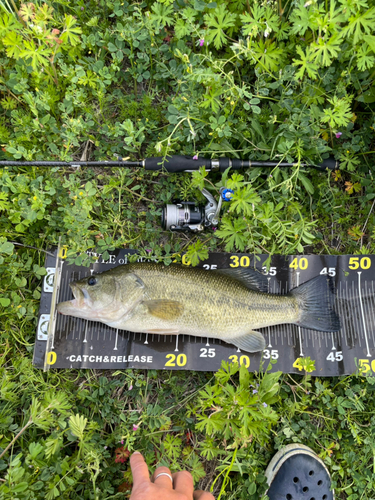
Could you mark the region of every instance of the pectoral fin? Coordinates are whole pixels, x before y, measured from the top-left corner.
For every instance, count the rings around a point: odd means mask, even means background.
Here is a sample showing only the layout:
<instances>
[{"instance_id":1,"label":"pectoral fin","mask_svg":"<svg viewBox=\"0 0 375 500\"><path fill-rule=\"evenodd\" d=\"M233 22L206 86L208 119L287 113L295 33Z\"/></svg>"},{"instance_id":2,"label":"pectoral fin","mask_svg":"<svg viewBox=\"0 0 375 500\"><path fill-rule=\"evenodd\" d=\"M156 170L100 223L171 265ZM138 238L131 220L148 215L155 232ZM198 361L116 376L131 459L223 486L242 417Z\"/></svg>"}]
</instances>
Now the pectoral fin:
<instances>
[{"instance_id":1,"label":"pectoral fin","mask_svg":"<svg viewBox=\"0 0 375 500\"><path fill-rule=\"evenodd\" d=\"M164 320L174 320L178 318L182 313L184 308L183 304L177 301L167 300L150 300L142 302L147 308L149 313L154 316Z\"/></svg>"},{"instance_id":2,"label":"pectoral fin","mask_svg":"<svg viewBox=\"0 0 375 500\"><path fill-rule=\"evenodd\" d=\"M229 338L221 338L221 340L234 345L240 349L249 352L255 352L262 351L266 346L265 340L263 336L260 332L254 331L250 331L244 335L239 337Z\"/></svg>"}]
</instances>

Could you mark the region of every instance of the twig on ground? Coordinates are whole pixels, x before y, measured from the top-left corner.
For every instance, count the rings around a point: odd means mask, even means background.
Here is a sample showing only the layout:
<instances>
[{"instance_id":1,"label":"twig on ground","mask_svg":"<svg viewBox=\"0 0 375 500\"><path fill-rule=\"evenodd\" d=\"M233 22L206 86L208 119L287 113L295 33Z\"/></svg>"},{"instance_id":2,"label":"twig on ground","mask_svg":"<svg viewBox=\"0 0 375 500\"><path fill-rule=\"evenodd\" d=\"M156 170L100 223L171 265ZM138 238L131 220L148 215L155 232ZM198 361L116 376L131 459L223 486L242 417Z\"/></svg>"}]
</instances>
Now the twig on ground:
<instances>
[{"instance_id":1,"label":"twig on ground","mask_svg":"<svg viewBox=\"0 0 375 500\"><path fill-rule=\"evenodd\" d=\"M31 416L29 420L26 424L13 439L3 451L0 456L0 460L8 450L16 441L30 425L34 424Z\"/></svg>"},{"instance_id":2,"label":"twig on ground","mask_svg":"<svg viewBox=\"0 0 375 500\"><path fill-rule=\"evenodd\" d=\"M13 244L14 245L19 246L27 248L29 248L44 252L49 255L53 257L54 257L54 254L43 249L28 245L25 245L17 242L11 241L9 242Z\"/></svg>"}]
</instances>

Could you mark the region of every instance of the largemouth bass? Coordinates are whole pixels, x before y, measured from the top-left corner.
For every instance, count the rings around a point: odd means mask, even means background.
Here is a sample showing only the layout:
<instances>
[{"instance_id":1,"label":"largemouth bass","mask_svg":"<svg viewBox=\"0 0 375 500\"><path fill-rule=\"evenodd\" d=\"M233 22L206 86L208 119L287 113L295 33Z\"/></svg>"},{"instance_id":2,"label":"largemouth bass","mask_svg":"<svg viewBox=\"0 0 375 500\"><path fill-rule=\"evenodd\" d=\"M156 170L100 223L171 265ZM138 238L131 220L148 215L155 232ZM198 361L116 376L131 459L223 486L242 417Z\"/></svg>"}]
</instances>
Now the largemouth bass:
<instances>
[{"instance_id":1,"label":"largemouth bass","mask_svg":"<svg viewBox=\"0 0 375 500\"><path fill-rule=\"evenodd\" d=\"M265 349L265 338L256 329L279 324L290 323L320 331L332 332L340 329L340 321L333 307L334 292L332 280L323 276L319 276L292 290L286 295L267 294L268 284L267 279L263 274L248 268L208 271L197 268L191 268L176 264L168 266L152 263L136 263L119 266L103 273L91 276L70 284L74 296L73 300L58 304L57 309L60 313L103 323L108 326L133 332L174 335L183 334L202 337L216 338L236 346L248 352L255 352Z\"/></svg>"}]
</instances>

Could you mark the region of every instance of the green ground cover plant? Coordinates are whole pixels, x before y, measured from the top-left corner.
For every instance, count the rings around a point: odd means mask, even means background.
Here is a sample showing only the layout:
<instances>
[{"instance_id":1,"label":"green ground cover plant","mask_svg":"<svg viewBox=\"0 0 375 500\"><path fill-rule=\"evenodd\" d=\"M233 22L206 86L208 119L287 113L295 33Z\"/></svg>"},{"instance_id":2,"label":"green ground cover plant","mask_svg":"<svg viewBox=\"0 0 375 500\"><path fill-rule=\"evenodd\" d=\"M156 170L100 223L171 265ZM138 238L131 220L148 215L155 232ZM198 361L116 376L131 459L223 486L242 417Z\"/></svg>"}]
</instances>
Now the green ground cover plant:
<instances>
[{"instance_id":1,"label":"green ground cover plant","mask_svg":"<svg viewBox=\"0 0 375 500\"><path fill-rule=\"evenodd\" d=\"M103 254L116 248L128 248L166 263L179 262L184 251L194 265L210 251L237 251L257 254L287 253L374 254L374 203L375 0L237 1L169 0L136 2L100 0L18 2L14 0L0 0L0 160L114 160L117 156L134 159L171 154L187 154L199 157L228 157L295 162L294 168L255 168L234 172L210 174L202 168L193 174L171 174L145 171L140 168L9 167L0 169L0 445L0 499L98 499L123 498L130 491L129 451L142 450L151 469L160 461L168 463L173 471L186 467L202 487L210 487L222 499L259 499L266 492L264 470L273 453L286 443L301 442L312 447L330 467L338 499L373 500L375 491L374 378L360 375L322 380L308 374L309 360L301 361L301 376L264 373L250 374L236 365L225 366L216 374L143 371L96 372L92 370L40 373L31 363L46 252L61 239L72 262L89 264L88 248ZM175 198L203 200L199 190L204 187L216 195L222 185L234 190L233 203L225 205L217 230L197 235L184 235L163 231L160 223L161 207ZM340 161L340 171L322 172L301 165L314 164L331 155Z\"/></svg>"}]
</instances>

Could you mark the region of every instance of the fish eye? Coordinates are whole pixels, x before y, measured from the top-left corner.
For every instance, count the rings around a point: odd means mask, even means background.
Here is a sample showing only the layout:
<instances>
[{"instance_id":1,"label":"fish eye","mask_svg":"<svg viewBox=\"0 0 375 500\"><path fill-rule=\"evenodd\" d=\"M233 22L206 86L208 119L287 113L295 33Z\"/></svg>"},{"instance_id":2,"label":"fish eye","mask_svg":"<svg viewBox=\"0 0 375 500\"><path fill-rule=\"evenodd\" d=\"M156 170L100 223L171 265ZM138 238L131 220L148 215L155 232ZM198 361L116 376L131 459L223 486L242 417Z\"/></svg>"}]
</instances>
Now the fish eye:
<instances>
[{"instance_id":1,"label":"fish eye","mask_svg":"<svg viewBox=\"0 0 375 500\"><path fill-rule=\"evenodd\" d=\"M92 286L96 284L97 283L97 279L94 277L90 277L88 280L88 285Z\"/></svg>"}]
</instances>

